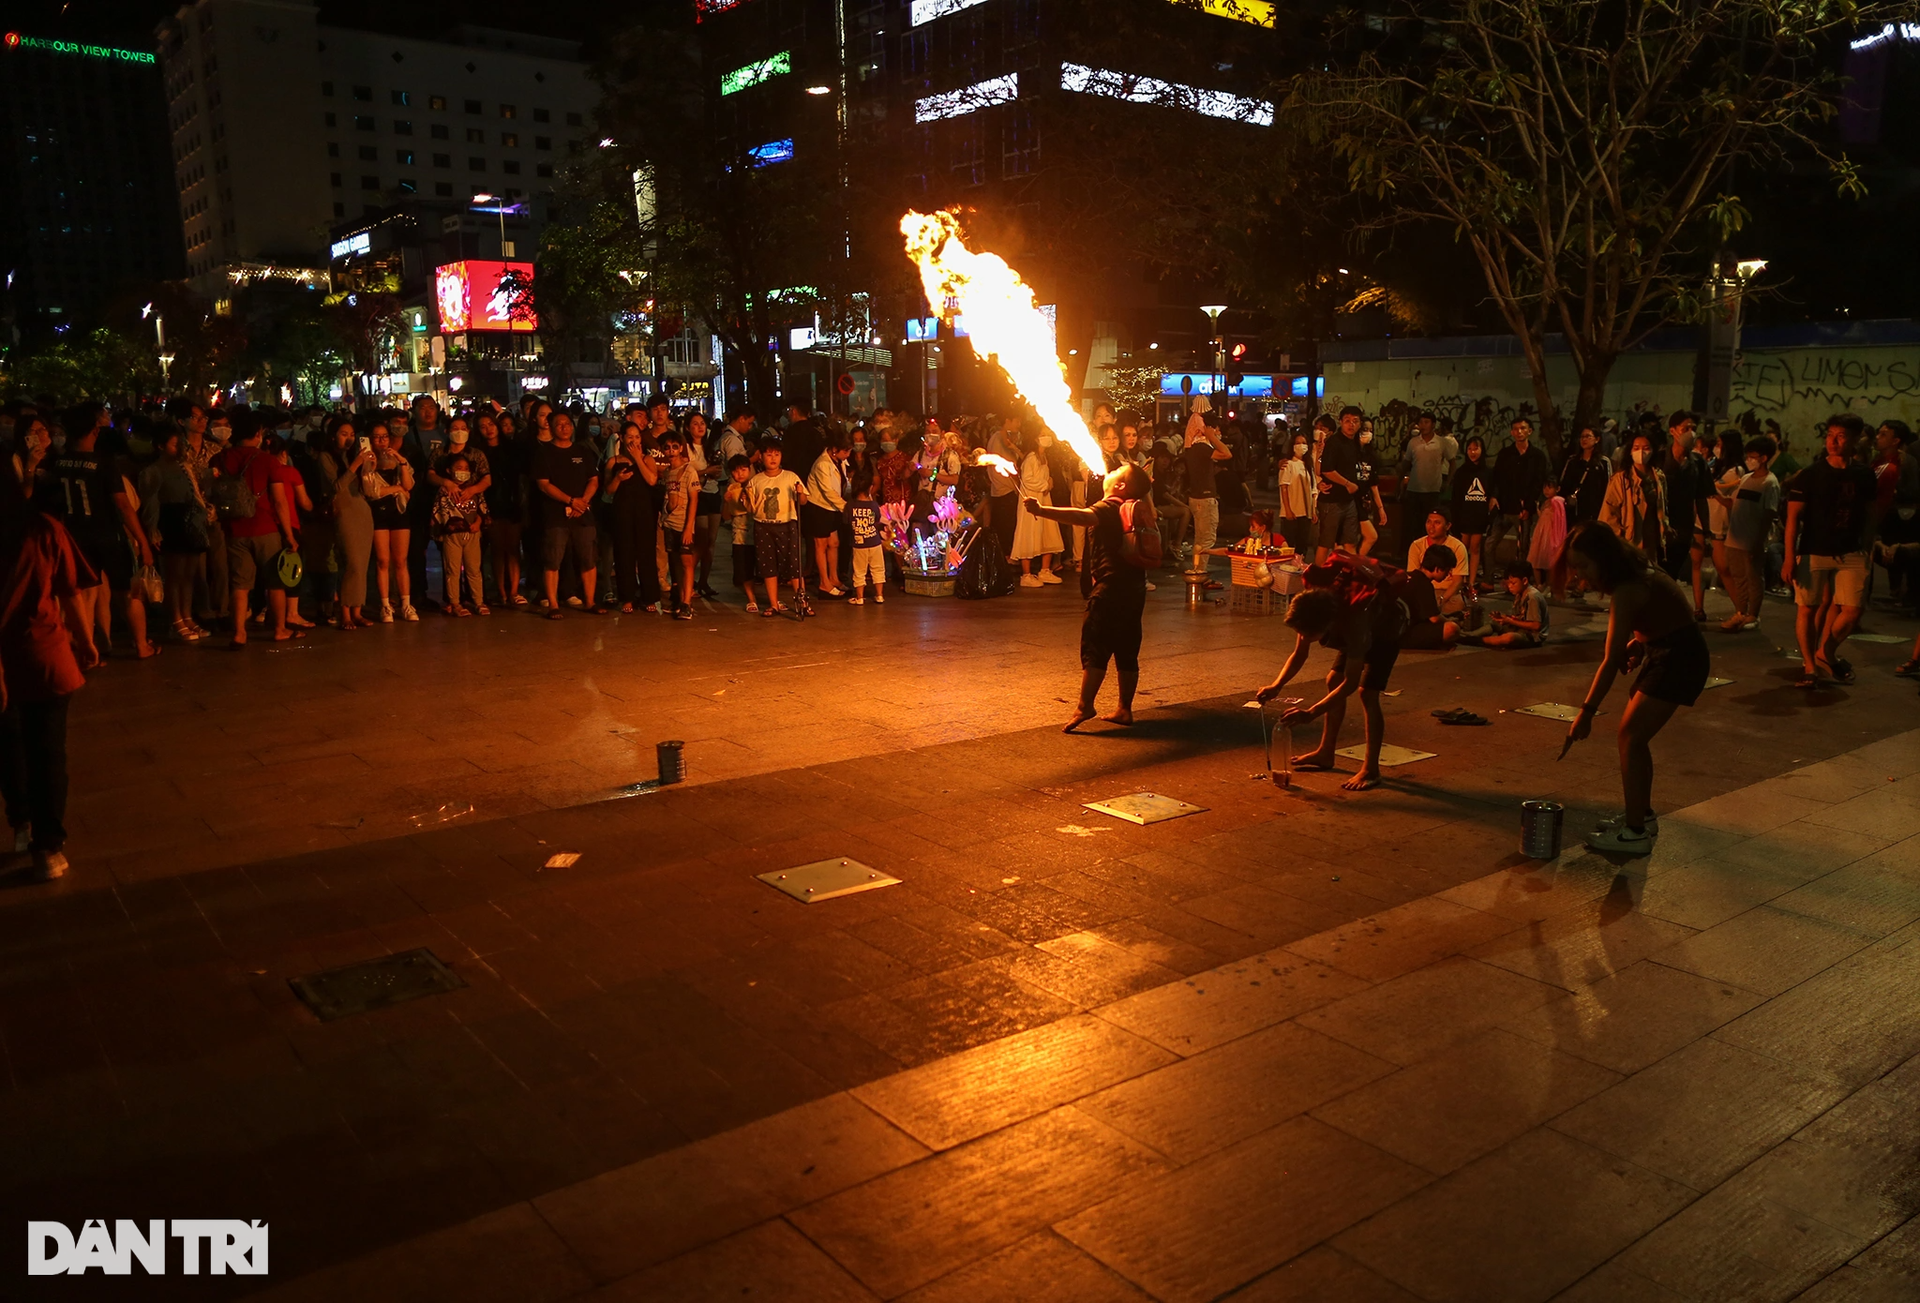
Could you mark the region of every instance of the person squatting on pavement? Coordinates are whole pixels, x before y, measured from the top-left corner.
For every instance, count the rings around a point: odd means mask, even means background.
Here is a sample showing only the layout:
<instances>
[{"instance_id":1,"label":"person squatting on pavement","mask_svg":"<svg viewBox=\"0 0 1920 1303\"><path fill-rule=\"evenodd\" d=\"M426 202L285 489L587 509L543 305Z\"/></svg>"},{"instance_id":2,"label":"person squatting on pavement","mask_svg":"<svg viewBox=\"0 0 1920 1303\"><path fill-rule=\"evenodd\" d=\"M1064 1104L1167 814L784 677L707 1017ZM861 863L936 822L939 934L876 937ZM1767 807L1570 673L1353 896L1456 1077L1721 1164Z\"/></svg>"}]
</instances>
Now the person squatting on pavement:
<instances>
[{"instance_id":1,"label":"person squatting on pavement","mask_svg":"<svg viewBox=\"0 0 1920 1303\"><path fill-rule=\"evenodd\" d=\"M1327 694L1310 706L1289 709L1281 718L1289 728L1316 718L1323 719L1322 738L1316 749L1293 758L1293 767L1302 770L1331 770L1348 697L1359 691L1365 715L1365 759L1360 770L1341 785L1344 790L1366 791L1380 783L1379 757L1384 738L1384 719L1378 699L1389 681L1410 622L1408 607L1395 590L1404 575L1363 558L1336 553L1329 562L1311 567L1305 574L1306 589L1290 602L1284 623L1296 632L1296 644L1275 681L1256 692L1260 702L1271 701L1302 668L1315 641L1338 652L1326 678Z\"/></svg>"}]
</instances>

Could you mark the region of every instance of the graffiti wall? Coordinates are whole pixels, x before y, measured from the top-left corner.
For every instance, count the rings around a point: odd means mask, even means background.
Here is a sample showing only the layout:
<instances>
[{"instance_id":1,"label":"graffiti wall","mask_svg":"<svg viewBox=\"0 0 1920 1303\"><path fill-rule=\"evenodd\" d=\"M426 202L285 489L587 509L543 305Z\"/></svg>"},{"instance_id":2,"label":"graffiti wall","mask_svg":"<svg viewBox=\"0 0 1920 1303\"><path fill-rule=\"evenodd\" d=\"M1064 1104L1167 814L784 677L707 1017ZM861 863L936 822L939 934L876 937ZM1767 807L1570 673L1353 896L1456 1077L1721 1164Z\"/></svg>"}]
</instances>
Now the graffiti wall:
<instances>
[{"instance_id":1,"label":"graffiti wall","mask_svg":"<svg viewBox=\"0 0 1920 1303\"><path fill-rule=\"evenodd\" d=\"M1839 345L1747 350L1737 360L1729 409L1737 417L1751 410L1762 420L1774 419L1797 443L1835 411L1853 411L1870 423L1894 417L1920 426L1920 347ZM1517 356L1461 356L1327 362L1326 405L1331 411L1352 403L1373 414L1383 442L1396 448L1415 411L1424 408L1453 421L1455 431L1502 435L1516 415L1538 416L1525 361ZM1692 403L1695 355L1690 352L1640 352L1623 357L1614 368L1605 391L1604 412L1625 423L1642 412L1661 414ZM1549 378L1559 407L1570 414L1578 391L1570 361L1558 356L1549 360Z\"/></svg>"}]
</instances>

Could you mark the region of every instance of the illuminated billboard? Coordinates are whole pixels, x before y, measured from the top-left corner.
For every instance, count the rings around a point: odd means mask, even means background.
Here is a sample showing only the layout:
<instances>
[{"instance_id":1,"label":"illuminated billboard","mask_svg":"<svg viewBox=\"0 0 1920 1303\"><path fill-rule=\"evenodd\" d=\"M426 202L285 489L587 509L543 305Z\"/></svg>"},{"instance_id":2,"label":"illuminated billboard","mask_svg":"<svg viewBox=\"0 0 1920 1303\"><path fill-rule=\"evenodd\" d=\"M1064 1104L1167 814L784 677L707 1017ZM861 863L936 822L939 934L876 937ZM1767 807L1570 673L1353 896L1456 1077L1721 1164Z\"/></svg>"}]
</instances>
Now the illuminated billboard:
<instances>
[{"instance_id":1,"label":"illuminated billboard","mask_svg":"<svg viewBox=\"0 0 1920 1303\"><path fill-rule=\"evenodd\" d=\"M1199 0L1199 8L1207 14L1270 28L1274 26L1275 7L1264 0ZM1191 4L1193 0L1175 0L1175 3Z\"/></svg>"},{"instance_id":2,"label":"illuminated billboard","mask_svg":"<svg viewBox=\"0 0 1920 1303\"><path fill-rule=\"evenodd\" d=\"M971 7L985 0L913 0L910 9L910 25L916 27L939 18Z\"/></svg>"},{"instance_id":3,"label":"illuminated billboard","mask_svg":"<svg viewBox=\"0 0 1920 1303\"><path fill-rule=\"evenodd\" d=\"M449 334L473 331L500 331L533 332L538 320L530 310L514 315L512 288L501 284L508 271L518 272L524 283L531 286L535 269L530 262L508 262L488 260L469 260L439 266L435 272L435 292L441 331Z\"/></svg>"},{"instance_id":4,"label":"illuminated billboard","mask_svg":"<svg viewBox=\"0 0 1920 1303\"><path fill-rule=\"evenodd\" d=\"M761 145L748 151L748 155L753 161L752 166L757 167L790 160L794 157L794 141L791 137Z\"/></svg>"},{"instance_id":5,"label":"illuminated billboard","mask_svg":"<svg viewBox=\"0 0 1920 1303\"><path fill-rule=\"evenodd\" d=\"M1198 88L1147 77L1067 63L1062 66L1061 86L1064 90L1121 99L1140 104L1153 104L1256 125L1271 126L1274 119L1274 106L1271 102L1232 95L1225 92Z\"/></svg>"},{"instance_id":6,"label":"illuminated billboard","mask_svg":"<svg viewBox=\"0 0 1920 1303\"><path fill-rule=\"evenodd\" d=\"M989 106L1014 101L1018 95L1017 74L1010 73L954 90L940 93L918 100L915 105L914 121L919 123L961 116Z\"/></svg>"},{"instance_id":7,"label":"illuminated billboard","mask_svg":"<svg viewBox=\"0 0 1920 1303\"><path fill-rule=\"evenodd\" d=\"M777 75L786 74L792 72L791 51L784 51L765 59L749 64L725 74L721 79L720 92L723 96L739 92L766 81Z\"/></svg>"},{"instance_id":8,"label":"illuminated billboard","mask_svg":"<svg viewBox=\"0 0 1920 1303\"><path fill-rule=\"evenodd\" d=\"M1266 398L1272 396L1274 377L1270 374L1246 374L1237 385L1226 385L1224 375L1220 373L1168 372L1161 375L1160 392L1163 397L1174 398L1182 397L1188 390L1183 387L1183 381L1191 382L1191 393L1223 392L1245 398Z\"/></svg>"}]
</instances>

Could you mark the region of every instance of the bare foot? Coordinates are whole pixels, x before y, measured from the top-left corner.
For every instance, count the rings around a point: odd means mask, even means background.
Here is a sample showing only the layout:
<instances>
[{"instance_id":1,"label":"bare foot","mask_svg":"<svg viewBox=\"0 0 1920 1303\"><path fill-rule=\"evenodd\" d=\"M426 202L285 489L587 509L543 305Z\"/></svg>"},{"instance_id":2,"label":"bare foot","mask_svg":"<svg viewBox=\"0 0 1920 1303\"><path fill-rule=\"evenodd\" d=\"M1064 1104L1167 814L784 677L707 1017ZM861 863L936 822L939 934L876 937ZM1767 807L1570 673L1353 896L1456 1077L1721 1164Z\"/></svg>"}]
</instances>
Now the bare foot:
<instances>
[{"instance_id":1,"label":"bare foot","mask_svg":"<svg viewBox=\"0 0 1920 1303\"><path fill-rule=\"evenodd\" d=\"M1095 717L1095 712L1087 707L1077 707L1073 717L1063 729L1063 733L1074 733L1080 725Z\"/></svg>"},{"instance_id":2,"label":"bare foot","mask_svg":"<svg viewBox=\"0 0 1920 1303\"><path fill-rule=\"evenodd\" d=\"M136 645L137 658L143 660L151 658L160 654L161 650L159 645L152 643L148 643L144 647Z\"/></svg>"},{"instance_id":3,"label":"bare foot","mask_svg":"<svg viewBox=\"0 0 1920 1303\"><path fill-rule=\"evenodd\" d=\"M1294 770L1315 771L1331 771L1334 767L1332 759L1315 752L1293 757L1292 766Z\"/></svg>"},{"instance_id":4,"label":"bare foot","mask_svg":"<svg viewBox=\"0 0 1920 1303\"><path fill-rule=\"evenodd\" d=\"M1131 725L1135 722L1131 710L1126 708L1117 708L1114 712L1101 717L1106 721L1120 725Z\"/></svg>"},{"instance_id":5,"label":"bare foot","mask_svg":"<svg viewBox=\"0 0 1920 1303\"><path fill-rule=\"evenodd\" d=\"M1342 790L1358 792L1369 790L1379 785L1381 780L1378 770L1362 770L1341 784Z\"/></svg>"}]
</instances>

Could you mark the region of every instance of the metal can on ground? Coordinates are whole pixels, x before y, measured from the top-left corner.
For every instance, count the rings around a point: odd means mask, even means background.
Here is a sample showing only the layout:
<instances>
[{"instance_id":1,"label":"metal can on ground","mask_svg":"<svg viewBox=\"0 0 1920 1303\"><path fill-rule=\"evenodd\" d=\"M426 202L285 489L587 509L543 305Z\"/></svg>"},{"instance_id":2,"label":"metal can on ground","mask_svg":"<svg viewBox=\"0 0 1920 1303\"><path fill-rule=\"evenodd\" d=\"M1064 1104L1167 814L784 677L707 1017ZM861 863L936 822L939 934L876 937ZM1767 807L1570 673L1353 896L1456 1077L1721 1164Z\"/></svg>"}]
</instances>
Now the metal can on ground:
<instances>
[{"instance_id":1,"label":"metal can on ground","mask_svg":"<svg viewBox=\"0 0 1920 1303\"><path fill-rule=\"evenodd\" d=\"M658 773L658 782L662 785L677 783L684 779L683 741L674 740L656 743L656 753Z\"/></svg>"},{"instance_id":2,"label":"metal can on ground","mask_svg":"<svg viewBox=\"0 0 1920 1303\"><path fill-rule=\"evenodd\" d=\"M1548 860L1557 858L1560 852L1565 807L1560 803L1546 800L1527 800L1522 803L1520 849L1522 854L1531 859Z\"/></svg>"}]
</instances>

